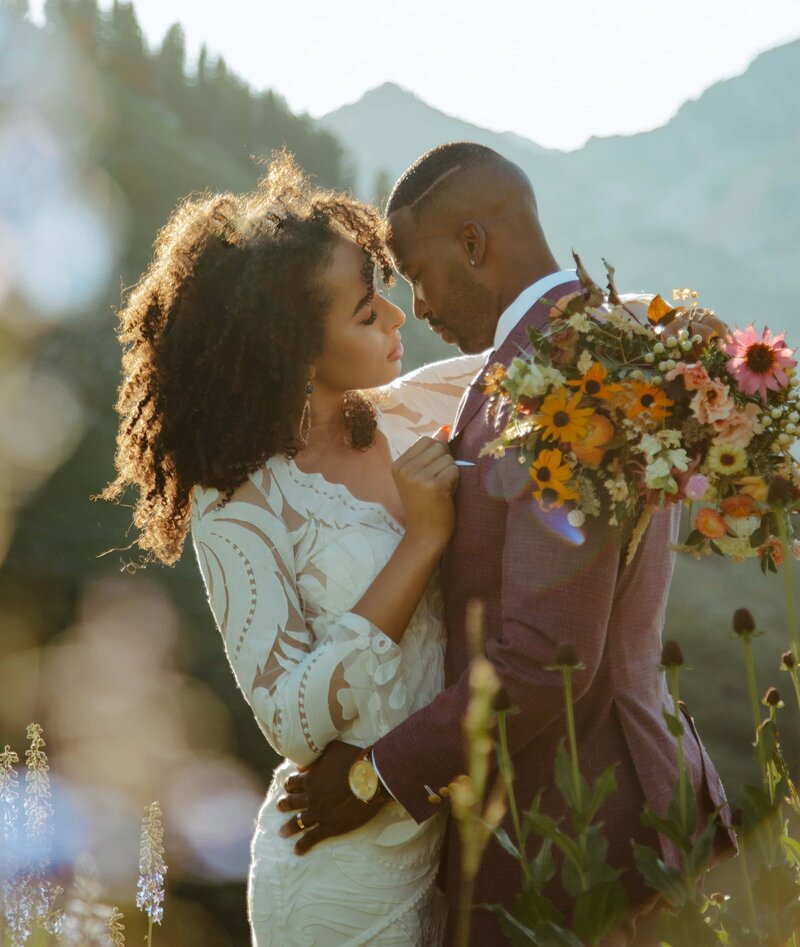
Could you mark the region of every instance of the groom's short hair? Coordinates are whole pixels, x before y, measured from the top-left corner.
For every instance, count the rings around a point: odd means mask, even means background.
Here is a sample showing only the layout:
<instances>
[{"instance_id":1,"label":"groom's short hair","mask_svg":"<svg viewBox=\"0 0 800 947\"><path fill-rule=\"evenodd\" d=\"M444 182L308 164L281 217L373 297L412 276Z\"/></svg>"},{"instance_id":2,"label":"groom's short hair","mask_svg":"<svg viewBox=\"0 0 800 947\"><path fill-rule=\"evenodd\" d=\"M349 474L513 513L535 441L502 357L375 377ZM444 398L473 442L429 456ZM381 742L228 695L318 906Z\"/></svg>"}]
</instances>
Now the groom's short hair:
<instances>
[{"instance_id":1,"label":"groom's short hair","mask_svg":"<svg viewBox=\"0 0 800 947\"><path fill-rule=\"evenodd\" d=\"M442 186L461 171L475 168L481 165L503 165L515 167L501 155L489 147L474 142L460 141L437 146L421 156L404 172L395 185L389 197L385 211L386 217L407 206L416 218L423 209L433 203Z\"/></svg>"}]
</instances>

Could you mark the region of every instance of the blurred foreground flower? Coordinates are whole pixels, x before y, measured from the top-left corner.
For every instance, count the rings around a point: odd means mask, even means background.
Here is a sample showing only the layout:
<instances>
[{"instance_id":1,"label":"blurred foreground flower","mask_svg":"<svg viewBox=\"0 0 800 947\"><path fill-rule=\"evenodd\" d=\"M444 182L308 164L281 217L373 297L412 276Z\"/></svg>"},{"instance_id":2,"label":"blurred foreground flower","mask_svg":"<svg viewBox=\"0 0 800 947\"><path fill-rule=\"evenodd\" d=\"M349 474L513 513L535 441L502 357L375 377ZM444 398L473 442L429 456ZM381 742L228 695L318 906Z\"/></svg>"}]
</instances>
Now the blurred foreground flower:
<instances>
[{"instance_id":1,"label":"blurred foreground flower","mask_svg":"<svg viewBox=\"0 0 800 947\"><path fill-rule=\"evenodd\" d=\"M84 853L76 860L73 883L67 895L61 936L58 942L65 947L106 947L110 944L124 944L124 928L121 924L122 916L118 910L102 902L103 887L98 878L97 865L88 854Z\"/></svg>"},{"instance_id":2,"label":"blurred foreground flower","mask_svg":"<svg viewBox=\"0 0 800 947\"><path fill-rule=\"evenodd\" d=\"M36 723L30 723L27 729L29 748L26 752L26 791L24 803L26 835L26 842L29 849L29 863L25 877L26 897L30 898L29 908L33 919L39 923L51 934L59 934L63 915L55 906L57 899L63 892L62 888L53 884L49 878L52 840L54 833L53 808L50 796L49 766L44 748L45 744L42 727Z\"/></svg>"},{"instance_id":3,"label":"blurred foreground flower","mask_svg":"<svg viewBox=\"0 0 800 947\"><path fill-rule=\"evenodd\" d=\"M146 912L149 916L148 935L148 946L152 941L152 923L160 924L163 918L164 880L167 869L164 859L162 813L159 802L154 802L145 808L145 815L142 825L139 870L139 879L136 902L138 908Z\"/></svg>"}]
</instances>

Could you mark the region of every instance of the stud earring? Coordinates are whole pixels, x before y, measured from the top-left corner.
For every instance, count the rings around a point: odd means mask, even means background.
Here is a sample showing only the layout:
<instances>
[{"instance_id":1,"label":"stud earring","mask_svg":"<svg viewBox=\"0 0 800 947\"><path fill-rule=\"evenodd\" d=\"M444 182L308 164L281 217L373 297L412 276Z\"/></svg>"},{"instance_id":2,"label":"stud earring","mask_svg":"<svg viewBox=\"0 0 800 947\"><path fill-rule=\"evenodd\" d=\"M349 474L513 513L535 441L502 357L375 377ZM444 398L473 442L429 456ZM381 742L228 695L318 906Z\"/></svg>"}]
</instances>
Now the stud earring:
<instances>
[{"instance_id":1,"label":"stud earring","mask_svg":"<svg viewBox=\"0 0 800 947\"><path fill-rule=\"evenodd\" d=\"M474 267L476 266L476 262L475 260L471 258L470 260L470 264L473 268Z\"/></svg>"},{"instance_id":2,"label":"stud earring","mask_svg":"<svg viewBox=\"0 0 800 947\"><path fill-rule=\"evenodd\" d=\"M309 380L305 387L305 400L301 416L298 437L299 440L303 446L307 445L310 437L311 421L311 411L310 396L313 391L313 387Z\"/></svg>"}]
</instances>

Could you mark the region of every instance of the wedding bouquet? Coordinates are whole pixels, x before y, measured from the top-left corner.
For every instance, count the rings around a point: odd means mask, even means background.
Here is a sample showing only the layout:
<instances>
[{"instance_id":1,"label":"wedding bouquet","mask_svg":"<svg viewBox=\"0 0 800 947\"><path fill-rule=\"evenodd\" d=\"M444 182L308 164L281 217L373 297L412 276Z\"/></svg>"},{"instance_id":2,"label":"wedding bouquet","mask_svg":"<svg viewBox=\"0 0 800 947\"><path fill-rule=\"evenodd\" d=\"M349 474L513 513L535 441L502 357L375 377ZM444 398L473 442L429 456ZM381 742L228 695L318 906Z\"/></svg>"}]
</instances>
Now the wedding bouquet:
<instances>
[{"instance_id":1,"label":"wedding bouquet","mask_svg":"<svg viewBox=\"0 0 800 947\"><path fill-rule=\"evenodd\" d=\"M614 269L608 266L608 289L604 291L592 281L575 255L582 291L556 301L543 330L528 329L532 348L506 365L490 365L483 382L491 412L501 426L500 434L481 451L496 457L513 450L530 471L534 498L543 510L567 506L569 523L579 528L588 516L608 515L609 523L627 530L629 562L654 510L673 503L701 504L691 515L692 531L679 549L699 555L712 552L738 560L759 557L762 569L776 571L787 548L800 558L800 543L795 541L790 515L800 496L800 467L791 455L800 427L800 394L795 375L796 362L782 334L758 333L752 325L707 343L683 329L674 337L662 337L663 328L680 315L698 322L711 313L697 306L697 292L675 289L672 306L659 296L621 298L614 285Z\"/></svg>"}]
</instances>

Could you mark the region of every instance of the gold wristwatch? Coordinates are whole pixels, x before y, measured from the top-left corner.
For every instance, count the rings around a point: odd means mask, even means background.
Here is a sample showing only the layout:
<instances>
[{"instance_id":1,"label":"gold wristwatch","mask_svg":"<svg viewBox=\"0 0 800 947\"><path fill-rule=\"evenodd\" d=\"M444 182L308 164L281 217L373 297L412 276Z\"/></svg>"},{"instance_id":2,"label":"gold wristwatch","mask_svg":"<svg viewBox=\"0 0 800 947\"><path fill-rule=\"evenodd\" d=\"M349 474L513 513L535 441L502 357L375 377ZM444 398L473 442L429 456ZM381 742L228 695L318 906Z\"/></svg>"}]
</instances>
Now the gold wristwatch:
<instances>
[{"instance_id":1,"label":"gold wristwatch","mask_svg":"<svg viewBox=\"0 0 800 947\"><path fill-rule=\"evenodd\" d=\"M382 783L372 762L371 755L372 747L368 747L359 755L350 767L348 778L349 788L355 797L366 804L372 804L385 801L389 798L386 790Z\"/></svg>"}]
</instances>

